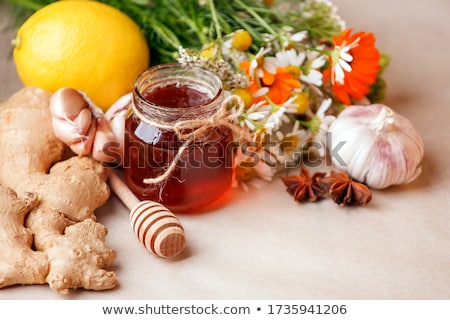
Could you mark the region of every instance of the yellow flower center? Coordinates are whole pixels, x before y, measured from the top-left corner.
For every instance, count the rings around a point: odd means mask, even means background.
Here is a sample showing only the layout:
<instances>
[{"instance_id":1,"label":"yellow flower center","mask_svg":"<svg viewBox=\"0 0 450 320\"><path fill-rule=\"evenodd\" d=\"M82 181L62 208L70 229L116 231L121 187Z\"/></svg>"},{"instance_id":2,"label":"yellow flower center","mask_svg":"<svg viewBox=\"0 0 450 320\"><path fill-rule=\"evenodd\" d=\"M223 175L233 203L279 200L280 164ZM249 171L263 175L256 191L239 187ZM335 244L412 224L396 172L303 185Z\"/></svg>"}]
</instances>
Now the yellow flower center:
<instances>
[{"instance_id":1,"label":"yellow flower center","mask_svg":"<svg viewBox=\"0 0 450 320\"><path fill-rule=\"evenodd\" d=\"M236 167L235 172L236 178L238 181L245 182L251 181L255 176L256 174L253 166L242 166L242 162L240 165Z\"/></svg>"},{"instance_id":2,"label":"yellow flower center","mask_svg":"<svg viewBox=\"0 0 450 320\"><path fill-rule=\"evenodd\" d=\"M258 67L263 67L264 65L264 55L257 55L255 58L255 60L257 64Z\"/></svg>"},{"instance_id":3,"label":"yellow flower center","mask_svg":"<svg viewBox=\"0 0 450 320\"><path fill-rule=\"evenodd\" d=\"M287 153L292 152L296 150L299 144L299 139L297 135L289 135L284 137L280 144L280 150L283 152Z\"/></svg>"},{"instance_id":4,"label":"yellow flower center","mask_svg":"<svg viewBox=\"0 0 450 320\"><path fill-rule=\"evenodd\" d=\"M214 53L212 49L210 48L206 49L205 49L201 51L201 57L205 59L208 59L212 57Z\"/></svg>"},{"instance_id":5,"label":"yellow flower center","mask_svg":"<svg viewBox=\"0 0 450 320\"><path fill-rule=\"evenodd\" d=\"M292 75L294 79L299 79L299 78L301 74L301 69L298 67L293 65L289 65L291 66L286 67L287 72L291 74Z\"/></svg>"},{"instance_id":6,"label":"yellow flower center","mask_svg":"<svg viewBox=\"0 0 450 320\"><path fill-rule=\"evenodd\" d=\"M322 122L320 118L317 115L313 117L310 122L310 129L311 133L315 136L319 133L321 126Z\"/></svg>"},{"instance_id":7,"label":"yellow flower center","mask_svg":"<svg viewBox=\"0 0 450 320\"><path fill-rule=\"evenodd\" d=\"M233 48L239 51L246 51L252 44L252 38L251 36L247 31L243 30L239 30L234 33L232 37L231 42Z\"/></svg>"},{"instance_id":8,"label":"yellow flower center","mask_svg":"<svg viewBox=\"0 0 450 320\"><path fill-rule=\"evenodd\" d=\"M253 98L251 94L248 89L242 88L235 88L232 93L238 96L243 100L245 108L246 109L250 108L252 104Z\"/></svg>"},{"instance_id":9,"label":"yellow flower center","mask_svg":"<svg viewBox=\"0 0 450 320\"><path fill-rule=\"evenodd\" d=\"M298 92L294 94L295 100L292 102L297 105L296 112L298 114L304 114L308 108L309 106L309 95L304 92Z\"/></svg>"}]
</instances>

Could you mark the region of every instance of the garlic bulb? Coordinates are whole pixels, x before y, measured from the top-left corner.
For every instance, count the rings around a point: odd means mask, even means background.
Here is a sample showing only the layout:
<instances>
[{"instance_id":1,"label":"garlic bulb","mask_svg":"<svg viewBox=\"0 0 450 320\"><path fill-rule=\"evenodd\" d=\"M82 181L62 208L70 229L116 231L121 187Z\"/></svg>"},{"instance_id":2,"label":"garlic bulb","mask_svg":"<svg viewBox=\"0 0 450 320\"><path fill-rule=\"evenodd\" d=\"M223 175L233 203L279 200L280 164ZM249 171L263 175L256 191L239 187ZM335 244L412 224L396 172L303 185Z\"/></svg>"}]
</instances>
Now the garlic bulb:
<instances>
[{"instance_id":1,"label":"garlic bulb","mask_svg":"<svg viewBox=\"0 0 450 320\"><path fill-rule=\"evenodd\" d=\"M105 113L91 101L89 97L82 91L71 88L61 88L52 95L50 102L50 108L52 116L52 123L55 135L70 147L73 152L79 155L91 155L96 160L100 162L107 162L116 161L119 165L123 159L124 133L125 121L132 94L129 93L119 98ZM108 144L112 148L106 153Z\"/></svg>"},{"instance_id":2,"label":"garlic bulb","mask_svg":"<svg viewBox=\"0 0 450 320\"><path fill-rule=\"evenodd\" d=\"M329 128L330 135L329 144L333 165L339 170L345 172L355 180L365 183L370 187L378 189L385 188L391 185L396 185L411 182L421 173L421 163L424 153L424 146L423 141L419 134L408 119L396 113L387 106L379 104L364 106L351 106L342 111Z\"/></svg>"}]
</instances>

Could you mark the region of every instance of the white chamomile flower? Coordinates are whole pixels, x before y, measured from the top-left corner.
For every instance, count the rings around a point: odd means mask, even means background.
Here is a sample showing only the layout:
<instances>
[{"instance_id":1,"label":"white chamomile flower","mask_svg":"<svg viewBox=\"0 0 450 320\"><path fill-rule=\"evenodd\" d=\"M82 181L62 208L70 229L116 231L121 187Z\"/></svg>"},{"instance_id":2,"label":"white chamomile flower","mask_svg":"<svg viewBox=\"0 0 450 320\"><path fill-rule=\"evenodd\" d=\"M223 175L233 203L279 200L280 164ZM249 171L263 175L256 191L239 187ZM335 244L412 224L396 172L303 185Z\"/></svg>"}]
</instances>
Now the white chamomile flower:
<instances>
[{"instance_id":1,"label":"white chamomile flower","mask_svg":"<svg viewBox=\"0 0 450 320\"><path fill-rule=\"evenodd\" d=\"M330 98L322 101L321 105L316 113L312 118L311 123L310 130L313 136L312 140L321 145L317 149L319 156L323 157L325 155L326 143L326 136L328 129L331 124L337 117L330 115L325 115L325 112L328 110L332 103L332 99Z\"/></svg>"},{"instance_id":2,"label":"white chamomile flower","mask_svg":"<svg viewBox=\"0 0 450 320\"><path fill-rule=\"evenodd\" d=\"M266 118L269 113L269 109L263 107L267 105L265 101L261 101L255 104L254 104L245 112L240 115L239 120L239 124L242 128L246 127L252 131L258 130L260 126L263 126L264 119Z\"/></svg>"},{"instance_id":3,"label":"white chamomile flower","mask_svg":"<svg viewBox=\"0 0 450 320\"><path fill-rule=\"evenodd\" d=\"M320 73L320 68L324 66L326 62L325 56L315 52L308 51L306 55L307 59L302 70L304 70L300 77L301 81L320 87L323 83L322 78L323 76L321 71Z\"/></svg>"},{"instance_id":4,"label":"white chamomile flower","mask_svg":"<svg viewBox=\"0 0 450 320\"><path fill-rule=\"evenodd\" d=\"M279 67L285 68L288 72L292 74L295 79L299 79L301 72L300 68L305 61L306 55L304 52L298 52L294 49L290 49L288 50L284 50L276 53L276 57L277 61Z\"/></svg>"},{"instance_id":5,"label":"white chamomile flower","mask_svg":"<svg viewBox=\"0 0 450 320\"><path fill-rule=\"evenodd\" d=\"M299 43L306 39L308 35L308 32L306 31L301 31L294 34L290 37L290 40L295 42Z\"/></svg>"},{"instance_id":6,"label":"white chamomile flower","mask_svg":"<svg viewBox=\"0 0 450 320\"><path fill-rule=\"evenodd\" d=\"M268 133L272 133L274 130L278 130L283 123L285 123L289 122L289 119L286 114L286 107L284 104L280 106L276 106L274 111L271 112L265 123L265 127Z\"/></svg>"},{"instance_id":7,"label":"white chamomile flower","mask_svg":"<svg viewBox=\"0 0 450 320\"><path fill-rule=\"evenodd\" d=\"M284 168L291 167L295 167L298 163L301 156L301 152L303 145L307 140L310 136L310 132L300 127L299 122L296 120L290 132L284 133L278 130L275 135L277 140L275 147L275 154L278 160L283 166Z\"/></svg>"},{"instance_id":8,"label":"white chamomile flower","mask_svg":"<svg viewBox=\"0 0 450 320\"><path fill-rule=\"evenodd\" d=\"M348 72L352 71L351 63L353 60L353 56L349 52L353 49L359 46L360 37L348 45L344 43L345 45L341 47L337 45L332 55L333 64L332 71L332 82L333 84L337 83L343 85L344 83L345 74L344 71Z\"/></svg>"},{"instance_id":9,"label":"white chamomile flower","mask_svg":"<svg viewBox=\"0 0 450 320\"><path fill-rule=\"evenodd\" d=\"M252 61L250 62L249 73L253 78L264 78L264 72L267 72L275 75L277 66L277 62L276 58L272 57L264 57L270 50L270 49L261 48Z\"/></svg>"},{"instance_id":10,"label":"white chamomile flower","mask_svg":"<svg viewBox=\"0 0 450 320\"><path fill-rule=\"evenodd\" d=\"M236 187L241 186L246 191L248 192L249 186L258 188L262 187L272 180L274 175L276 172L276 167L265 160L270 156L264 149L254 149L250 147L246 149L244 155L242 148L239 148L234 159L234 169L233 186Z\"/></svg>"}]
</instances>

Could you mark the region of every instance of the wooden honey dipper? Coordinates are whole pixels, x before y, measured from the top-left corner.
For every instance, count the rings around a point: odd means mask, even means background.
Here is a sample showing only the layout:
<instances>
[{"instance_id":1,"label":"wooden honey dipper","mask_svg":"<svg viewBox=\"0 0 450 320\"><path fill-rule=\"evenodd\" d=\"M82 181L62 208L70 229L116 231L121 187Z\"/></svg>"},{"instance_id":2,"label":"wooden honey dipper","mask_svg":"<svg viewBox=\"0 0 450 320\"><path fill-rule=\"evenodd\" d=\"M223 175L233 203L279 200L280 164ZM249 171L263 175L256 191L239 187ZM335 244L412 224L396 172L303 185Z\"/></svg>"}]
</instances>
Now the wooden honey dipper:
<instances>
[{"instance_id":1,"label":"wooden honey dipper","mask_svg":"<svg viewBox=\"0 0 450 320\"><path fill-rule=\"evenodd\" d=\"M113 191L130 210L130 220L133 231L144 247L159 257L168 258L175 257L183 251L185 247L185 236L184 229L178 218L164 206L156 202L150 201L140 201L131 191L117 174L111 169L109 172L109 180L110 186Z\"/></svg>"}]
</instances>

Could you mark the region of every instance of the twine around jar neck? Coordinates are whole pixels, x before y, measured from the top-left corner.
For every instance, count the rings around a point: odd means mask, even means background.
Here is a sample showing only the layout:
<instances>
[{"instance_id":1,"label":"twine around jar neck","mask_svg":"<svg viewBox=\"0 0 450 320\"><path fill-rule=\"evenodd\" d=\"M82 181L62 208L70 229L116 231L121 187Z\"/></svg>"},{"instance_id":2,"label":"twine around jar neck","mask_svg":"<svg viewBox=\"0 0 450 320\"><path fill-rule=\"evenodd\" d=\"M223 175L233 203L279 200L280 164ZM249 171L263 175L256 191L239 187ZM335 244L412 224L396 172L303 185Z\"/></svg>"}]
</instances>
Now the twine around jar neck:
<instances>
[{"instance_id":1,"label":"twine around jar neck","mask_svg":"<svg viewBox=\"0 0 450 320\"><path fill-rule=\"evenodd\" d=\"M180 140L184 142L178 151L170 164L162 175L152 178L146 178L142 180L146 184L157 184L167 180L174 170L184 151L188 149L191 144L197 139L203 135L211 128L222 126L228 128L235 134L240 135L241 129L239 126L233 123L242 113L245 107L241 98L235 95L231 95L223 101L217 110L206 119L191 119L167 122L162 120L164 117L154 117L151 119L139 110L136 106L133 99L131 104L133 112L141 121L147 124L160 129L173 131ZM230 113L228 106L233 103L237 103L239 107L236 112Z\"/></svg>"}]
</instances>

